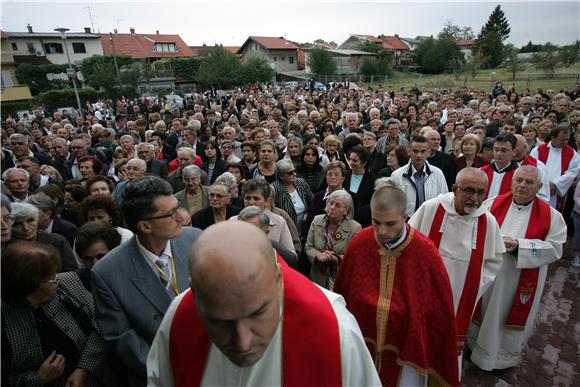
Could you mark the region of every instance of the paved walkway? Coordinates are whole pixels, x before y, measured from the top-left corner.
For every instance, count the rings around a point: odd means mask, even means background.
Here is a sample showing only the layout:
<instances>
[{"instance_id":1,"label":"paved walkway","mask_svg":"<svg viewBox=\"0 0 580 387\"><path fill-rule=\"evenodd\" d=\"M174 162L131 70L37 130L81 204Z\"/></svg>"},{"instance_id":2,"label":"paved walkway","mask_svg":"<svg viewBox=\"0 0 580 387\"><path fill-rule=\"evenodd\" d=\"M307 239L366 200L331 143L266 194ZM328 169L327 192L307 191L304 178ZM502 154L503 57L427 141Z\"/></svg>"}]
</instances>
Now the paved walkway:
<instances>
[{"instance_id":1,"label":"paved walkway","mask_svg":"<svg viewBox=\"0 0 580 387\"><path fill-rule=\"evenodd\" d=\"M562 259L549 267L548 277L542 298L533 333L529 340L523 357L520 366L505 370L490 372L483 371L470 362L466 362L466 373L462 380L462 385L467 387L510 386L580 386L580 270L570 266L571 251L567 248Z\"/></svg>"}]
</instances>

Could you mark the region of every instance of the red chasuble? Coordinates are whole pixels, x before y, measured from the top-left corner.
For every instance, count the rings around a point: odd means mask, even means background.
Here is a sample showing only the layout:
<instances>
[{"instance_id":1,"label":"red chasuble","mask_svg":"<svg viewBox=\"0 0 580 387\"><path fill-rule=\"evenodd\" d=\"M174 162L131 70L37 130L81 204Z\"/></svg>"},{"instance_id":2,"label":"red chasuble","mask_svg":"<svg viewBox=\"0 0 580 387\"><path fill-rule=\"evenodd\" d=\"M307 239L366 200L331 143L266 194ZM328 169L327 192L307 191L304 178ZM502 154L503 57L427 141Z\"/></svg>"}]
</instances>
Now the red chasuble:
<instances>
[{"instance_id":1,"label":"red chasuble","mask_svg":"<svg viewBox=\"0 0 580 387\"><path fill-rule=\"evenodd\" d=\"M472 251L460 299L456 315L458 355L462 354L470 322L475 309L480 282L483 263L484 248L487 228L487 219L485 213L478 217L476 246ZM443 235L440 231L445 213L444 207L440 204L437 209L430 230L429 237L433 242L438 249Z\"/></svg>"},{"instance_id":2,"label":"red chasuble","mask_svg":"<svg viewBox=\"0 0 580 387\"><path fill-rule=\"evenodd\" d=\"M510 313L506 322L506 327L514 329L523 330L529 315L534 299L537 287L539 272L539 268L532 269L522 269L516 291L515 298ZM530 218L524 239L536 239L545 240L550 228L551 220L550 206L541 199L537 198L533 202ZM510 192L506 194L498 196L494 201L490 211L496 218L500 228L503 223L513 200L513 194Z\"/></svg>"},{"instance_id":3,"label":"red chasuble","mask_svg":"<svg viewBox=\"0 0 580 387\"><path fill-rule=\"evenodd\" d=\"M511 190L512 179L516 169L512 169L508 171L503 173L502 172L503 176L498 195L508 192ZM489 164L479 169L485 172L488 178L488 192L491 187L494 175L494 170Z\"/></svg>"},{"instance_id":4,"label":"red chasuble","mask_svg":"<svg viewBox=\"0 0 580 387\"><path fill-rule=\"evenodd\" d=\"M279 256L277 261L283 266L284 290L284 315L282 323L282 386L304 386L306 380L308 385L333 387L342 385L341 356L339 328L335 313L328 299L318 287L304 276L290 268ZM175 386L179 387L200 386L203 377L211 344L196 309L195 299L190 289L177 307L171 326L170 337L170 348L171 364Z\"/></svg>"},{"instance_id":5,"label":"red chasuble","mask_svg":"<svg viewBox=\"0 0 580 387\"><path fill-rule=\"evenodd\" d=\"M561 162L561 175L563 175L568 169L571 161L574 155L574 150L570 145L565 145L562 149ZM547 161L549 156L550 148L545 144L541 144L538 148L538 159L547 165ZM565 203L565 199L566 195L562 196L558 195L556 208L559 212L563 212L564 207Z\"/></svg>"},{"instance_id":6,"label":"red chasuble","mask_svg":"<svg viewBox=\"0 0 580 387\"><path fill-rule=\"evenodd\" d=\"M408 234L403 243L393 250L389 250L376 240L373 227L368 227L358 233L350 242L336 277L334 291L345 296L347 307L357 319L383 385L394 386L399 384L403 364L411 366L421 373L429 376L429 382L441 385L458 386L457 342L452 291L445 268L438 251L428 238L407 225Z\"/></svg>"}]
</instances>

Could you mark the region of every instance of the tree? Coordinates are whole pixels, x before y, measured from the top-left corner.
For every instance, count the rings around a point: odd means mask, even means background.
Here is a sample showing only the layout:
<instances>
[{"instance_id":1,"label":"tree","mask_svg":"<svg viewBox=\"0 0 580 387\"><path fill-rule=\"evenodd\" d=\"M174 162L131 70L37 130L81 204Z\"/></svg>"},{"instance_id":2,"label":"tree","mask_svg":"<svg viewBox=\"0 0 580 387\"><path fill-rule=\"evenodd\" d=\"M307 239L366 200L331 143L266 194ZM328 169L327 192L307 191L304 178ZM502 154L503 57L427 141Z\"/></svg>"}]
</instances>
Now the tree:
<instances>
[{"instance_id":1,"label":"tree","mask_svg":"<svg viewBox=\"0 0 580 387\"><path fill-rule=\"evenodd\" d=\"M451 20L448 19L444 24L443 30L439 33L438 38L441 39L445 38L450 39L455 41L465 39L474 39L474 34L472 28L468 26L463 26L454 25Z\"/></svg>"},{"instance_id":2,"label":"tree","mask_svg":"<svg viewBox=\"0 0 580 387\"><path fill-rule=\"evenodd\" d=\"M191 57L183 57L181 58L172 58L168 60L169 64L172 69L174 77L185 80L194 80L196 74L199 69L201 63L199 58Z\"/></svg>"},{"instance_id":3,"label":"tree","mask_svg":"<svg viewBox=\"0 0 580 387\"><path fill-rule=\"evenodd\" d=\"M361 44L360 49L362 51L368 52L371 53L379 53L379 51L383 48L374 42L367 40Z\"/></svg>"},{"instance_id":4,"label":"tree","mask_svg":"<svg viewBox=\"0 0 580 387\"><path fill-rule=\"evenodd\" d=\"M19 83L29 86L32 94L35 95L53 89L59 89L72 87L68 79L67 80L59 79L53 79L49 80L47 76L49 74L60 74L65 73L68 66L67 64L59 65L55 64L37 65L25 64L21 64L16 67L16 76ZM78 71L78 67L74 66L73 67Z\"/></svg>"},{"instance_id":5,"label":"tree","mask_svg":"<svg viewBox=\"0 0 580 387\"><path fill-rule=\"evenodd\" d=\"M580 51L580 41L577 40L574 44L568 45L561 47L559 54L559 58L563 65L567 68L573 65L578 62Z\"/></svg>"},{"instance_id":6,"label":"tree","mask_svg":"<svg viewBox=\"0 0 580 387\"><path fill-rule=\"evenodd\" d=\"M208 55L203 59L197 72L196 79L199 82L207 86L216 87L229 88L238 84L239 82L241 68L241 64L237 56L226 49L222 47L213 47L208 51Z\"/></svg>"},{"instance_id":7,"label":"tree","mask_svg":"<svg viewBox=\"0 0 580 387\"><path fill-rule=\"evenodd\" d=\"M371 76L392 75L392 57L391 53L383 49L381 49L375 57L367 57L363 59L360 67L360 71L362 75Z\"/></svg>"},{"instance_id":8,"label":"tree","mask_svg":"<svg viewBox=\"0 0 580 387\"><path fill-rule=\"evenodd\" d=\"M500 5L497 5L490 15L487 22L484 26L483 26L478 38L483 38L487 33L491 32L495 32L500 36L501 42L505 41L509 37L511 30L509 23L505 15L501 9Z\"/></svg>"},{"instance_id":9,"label":"tree","mask_svg":"<svg viewBox=\"0 0 580 387\"><path fill-rule=\"evenodd\" d=\"M505 55L507 63L507 67L512 75L512 80L515 80L517 72L519 72L523 67L518 58L519 50L511 44L507 44L505 47Z\"/></svg>"},{"instance_id":10,"label":"tree","mask_svg":"<svg viewBox=\"0 0 580 387\"><path fill-rule=\"evenodd\" d=\"M94 55L83 60L80 65L80 69L87 84L97 90L103 88L109 94L114 94L115 90L118 86L118 82L114 62L113 56ZM117 56L116 59L120 71L123 67L131 65L133 63L133 59L128 56Z\"/></svg>"},{"instance_id":11,"label":"tree","mask_svg":"<svg viewBox=\"0 0 580 387\"><path fill-rule=\"evenodd\" d=\"M464 72L470 75L471 75L472 79L474 79L481 68L482 63L481 62L481 56L478 50L475 50L475 51L471 58L465 63L464 68Z\"/></svg>"},{"instance_id":12,"label":"tree","mask_svg":"<svg viewBox=\"0 0 580 387\"><path fill-rule=\"evenodd\" d=\"M557 47L549 42L544 45L543 52L536 53L533 57L533 61L536 65L536 67L545 71L551 76L554 77L555 71L559 64L560 60Z\"/></svg>"},{"instance_id":13,"label":"tree","mask_svg":"<svg viewBox=\"0 0 580 387\"><path fill-rule=\"evenodd\" d=\"M493 31L489 31L481 38L476 41L476 50L478 50L481 56L483 66L486 68L494 68L498 66L503 62L504 54L503 46L502 41L500 36L497 32Z\"/></svg>"},{"instance_id":14,"label":"tree","mask_svg":"<svg viewBox=\"0 0 580 387\"><path fill-rule=\"evenodd\" d=\"M530 40L527 44L522 47L519 51L521 53L529 53L538 52L542 51L543 47L541 44L533 44Z\"/></svg>"},{"instance_id":15,"label":"tree","mask_svg":"<svg viewBox=\"0 0 580 387\"><path fill-rule=\"evenodd\" d=\"M307 64L313 74L318 76L323 75L331 75L335 74L337 67L335 62L331 55L327 50L319 49L311 49L307 60Z\"/></svg>"},{"instance_id":16,"label":"tree","mask_svg":"<svg viewBox=\"0 0 580 387\"><path fill-rule=\"evenodd\" d=\"M455 41L447 38L439 39L429 38L419 44L415 52L415 56L420 72L425 73L434 74L446 72L455 72L459 65L463 65L464 58L459 47L456 45Z\"/></svg>"},{"instance_id":17,"label":"tree","mask_svg":"<svg viewBox=\"0 0 580 387\"><path fill-rule=\"evenodd\" d=\"M263 82L263 83L272 81L275 75L275 72L272 68L267 60L263 58L257 57L250 58L242 63L241 70L240 82L246 84L250 83Z\"/></svg>"}]
</instances>

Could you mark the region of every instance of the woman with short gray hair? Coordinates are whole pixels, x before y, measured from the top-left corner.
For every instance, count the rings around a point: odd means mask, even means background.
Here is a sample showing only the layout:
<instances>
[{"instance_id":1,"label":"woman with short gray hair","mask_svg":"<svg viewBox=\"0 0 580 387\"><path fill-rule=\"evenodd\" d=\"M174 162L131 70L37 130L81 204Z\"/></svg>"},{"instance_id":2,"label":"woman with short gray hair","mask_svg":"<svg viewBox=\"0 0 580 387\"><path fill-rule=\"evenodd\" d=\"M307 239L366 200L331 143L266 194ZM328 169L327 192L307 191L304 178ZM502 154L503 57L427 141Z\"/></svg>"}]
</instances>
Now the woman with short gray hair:
<instances>
[{"instance_id":1,"label":"woman with short gray hair","mask_svg":"<svg viewBox=\"0 0 580 387\"><path fill-rule=\"evenodd\" d=\"M352 219L353 213L353 203L351 195L343 188L332 192L326 201L325 214L316 216L310 227L305 247L306 255L312 265L310 276L312 281L325 288L332 290L338 267L349 243L356 233L362 229L361 225Z\"/></svg>"},{"instance_id":2,"label":"woman with short gray hair","mask_svg":"<svg viewBox=\"0 0 580 387\"><path fill-rule=\"evenodd\" d=\"M272 185L275 195L275 205L287 212L294 221L300 234L304 235L301 229L302 222L306 217L306 212L312 199L313 195L306 181L296 176L296 170L291 160L285 159L277 161L276 168L276 172L277 180Z\"/></svg>"}]
</instances>

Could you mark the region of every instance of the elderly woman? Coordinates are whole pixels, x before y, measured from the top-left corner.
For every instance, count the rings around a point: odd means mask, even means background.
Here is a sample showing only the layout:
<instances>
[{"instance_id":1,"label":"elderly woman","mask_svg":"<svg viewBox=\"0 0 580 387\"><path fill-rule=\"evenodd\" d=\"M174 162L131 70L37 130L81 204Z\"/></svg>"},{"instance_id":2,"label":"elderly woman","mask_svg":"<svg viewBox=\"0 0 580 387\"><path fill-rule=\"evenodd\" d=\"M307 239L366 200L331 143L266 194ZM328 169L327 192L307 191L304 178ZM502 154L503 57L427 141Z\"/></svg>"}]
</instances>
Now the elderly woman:
<instances>
[{"instance_id":1,"label":"elderly woman","mask_svg":"<svg viewBox=\"0 0 580 387\"><path fill-rule=\"evenodd\" d=\"M239 195L239 189L238 182L235 175L230 172L225 172L216 179L215 183L223 184L228 186L230 190L230 200L229 204L240 209L244 208L244 202L243 197Z\"/></svg>"},{"instance_id":2,"label":"elderly woman","mask_svg":"<svg viewBox=\"0 0 580 387\"><path fill-rule=\"evenodd\" d=\"M283 159L276 163L276 173L278 180L272 184L275 195L275 205L287 212L295 224L299 232L304 235L301 231L302 222L306 217L306 212L313 196L311 191L306 181L296 176L296 170L291 160Z\"/></svg>"},{"instance_id":3,"label":"elderly woman","mask_svg":"<svg viewBox=\"0 0 580 387\"><path fill-rule=\"evenodd\" d=\"M20 242L11 245L2 252L1 266L2 288L2 325L3 333L2 358L4 378L9 386L36 386L40 385L61 386L101 386L97 376L100 372L105 358L104 343L96 325L93 299L75 273L61 273L61 257L54 247L32 242Z\"/></svg>"},{"instance_id":4,"label":"elderly woman","mask_svg":"<svg viewBox=\"0 0 580 387\"><path fill-rule=\"evenodd\" d=\"M341 150L342 144L339 138L335 134L330 134L324 138L322 143L324 150L323 155L323 159L327 159L329 164L331 161L339 160L346 163L346 159L344 155Z\"/></svg>"},{"instance_id":5,"label":"elderly woman","mask_svg":"<svg viewBox=\"0 0 580 387\"><path fill-rule=\"evenodd\" d=\"M478 156L478 154L481 148L481 140L479 136L472 134L465 134L460 141L459 145L461 150L461 155L455 159L456 171L458 172L464 168L469 167L479 168L487 164L484 159Z\"/></svg>"},{"instance_id":6,"label":"elderly woman","mask_svg":"<svg viewBox=\"0 0 580 387\"><path fill-rule=\"evenodd\" d=\"M75 243L75 252L85 267L80 269L78 275L87 291L91 291L90 274L90 270L96 263L100 259L115 247L119 246L122 240L121 234L109 223L105 223L100 221L92 221L84 224L78 231Z\"/></svg>"},{"instance_id":7,"label":"elderly woman","mask_svg":"<svg viewBox=\"0 0 580 387\"><path fill-rule=\"evenodd\" d=\"M369 153L369 167L375 174L386 166L386 161L384 155L379 150L376 146L377 140L376 134L370 131L364 131L362 138L362 142L363 146Z\"/></svg>"},{"instance_id":8,"label":"elderly woman","mask_svg":"<svg viewBox=\"0 0 580 387\"><path fill-rule=\"evenodd\" d=\"M122 222L118 207L117 206L110 196L102 195L94 195L88 197L83 200L80 206L84 222L99 221L103 223L112 225L121 236L123 242L128 241L134 235L131 231L125 228L121 227Z\"/></svg>"},{"instance_id":9,"label":"elderly woman","mask_svg":"<svg viewBox=\"0 0 580 387\"><path fill-rule=\"evenodd\" d=\"M62 258L62 271L77 271L78 265L76 261L72 250L66 238L61 235L39 231L39 211L34 205L27 203L12 203L12 214L14 217L14 222L12 226L12 237L14 241L36 242L55 247L59 251Z\"/></svg>"},{"instance_id":10,"label":"elderly woman","mask_svg":"<svg viewBox=\"0 0 580 387\"><path fill-rule=\"evenodd\" d=\"M2 251L9 242L10 242L12 234L12 226L14 222L15 218L11 213L11 203L8 197L4 194L0 194L1 198L1 243Z\"/></svg>"},{"instance_id":11,"label":"elderly woman","mask_svg":"<svg viewBox=\"0 0 580 387\"><path fill-rule=\"evenodd\" d=\"M311 224L305 247L306 255L312 266L310 276L312 281L325 288L332 290L337 270L349 242L356 233L361 230L361 225L352 219L353 215L353 202L350 194L344 190L338 190L331 193L327 200L325 208L326 215L317 215Z\"/></svg>"},{"instance_id":12,"label":"elderly woman","mask_svg":"<svg viewBox=\"0 0 580 387\"><path fill-rule=\"evenodd\" d=\"M367 149L361 146L357 145L350 149L348 156L351 170L347 174L344 184L349 191L356 193L362 205L369 204L374 191L373 188L375 177L374 173L368 167L370 155Z\"/></svg>"},{"instance_id":13,"label":"elderly woman","mask_svg":"<svg viewBox=\"0 0 580 387\"><path fill-rule=\"evenodd\" d=\"M91 156L87 155L82 157L78 160L79 170L81 174L84 181L86 181L96 176L101 172L102 164L95 156Z\"/></svg>"},{"instance_id":14,"label":"elderly woman","mask_svg":"<svg viewBox=\"0 0 580 387\"><path fill-rule=\"evenodd\" d=\"M97 175L87 180L85 186L88 196L97 195L104 195L111 196L114 189L114 185L112 181L108 177L100 175Z\"/></svg>"},{"instance_id":15,"label":"elderly woman","mask_svg":"<svg viewBox=\"0 0 580 387\"><path fill-rule=\"evenodd\" d=\"M259 150L259 162L250 166L250 176L253 178L263 178L269 183L273 183L276 179L276 172L277 150L273 141L265 140L260 143Z\"/></svg>"},{"instance_id":16,"label":"elderly woman","mask_svg":"<svg viewBox=\"0 0 580 387\"><path fill-rule=\"evenodd\" d=\"M385 177L390 177L393 172L403 166L407 165L409 158L409 154L407 148L403 145L398 145L396 146L390 146L386 149L385 153L386 157L386 162L387 166L379 171L376 178Z\"/></svg>"},{"instance_id":17,"label":"elderly woman","mask_svg":"<svg viewBox=\"0 0 580 387\"><path fill-rule=\"evenodd\" d=\"M320 163L320 156L317 147L313 145L306 145L302 150L300 166L297 169L298 176L304 179L307 183L312 193L315 194L324 189L325 177L325 168Z\"/></svg>"},{"instance_id":18,"label":"elderly woman","mask_svg":"<svg viewBox=\"0 0 580 387\"><path fill-rule=\"evenodd\" d=\"M214 183L208 190L209 203L209 207L201 209L192 215L191 222L192 226L203 230L212 225L219 222L225 221L234 216L238 215L240 211L237 207L232 206L229 204L231 197L231 191L228 185L218 183Z\"/></svg>"},{"instance_id":19,"label":"elderly woman","mask_svg":"<svg viewBox=\"0 0 580 387\"><path fill-rule=\"evenodd\" d=\"M45 176L49 176L50 179L60 186L63 182L63 178L59 171L54 167L51 165L41 165L39 171L40 174Z\"/></svg>"},{"instance_id":20,"label":"elderly woman","mask_svg":"<svg viewBox=\"0 0 580 387\"><path fill-rule=\"evenodd\" d=\"M209 206L209 201L206 188L202 186L201 182L202 170L195 165L186 166L182 171L182 177L185 188L174 195L180 203L180 207L186 209L190 216L198 211Z\"/></svg>"}]
</instances>

